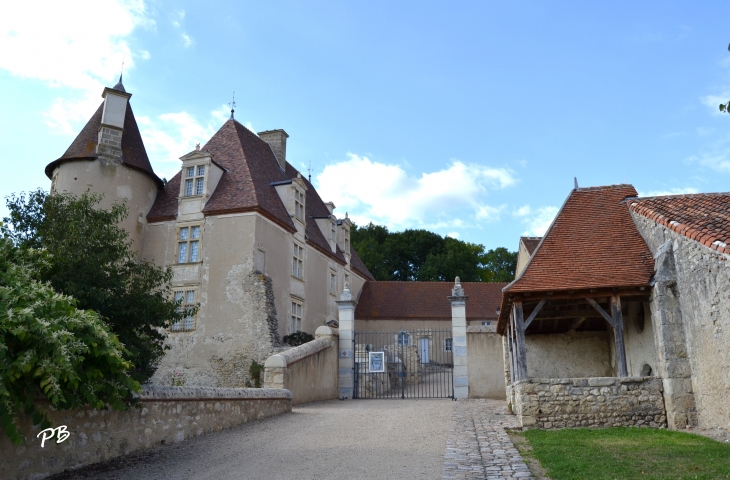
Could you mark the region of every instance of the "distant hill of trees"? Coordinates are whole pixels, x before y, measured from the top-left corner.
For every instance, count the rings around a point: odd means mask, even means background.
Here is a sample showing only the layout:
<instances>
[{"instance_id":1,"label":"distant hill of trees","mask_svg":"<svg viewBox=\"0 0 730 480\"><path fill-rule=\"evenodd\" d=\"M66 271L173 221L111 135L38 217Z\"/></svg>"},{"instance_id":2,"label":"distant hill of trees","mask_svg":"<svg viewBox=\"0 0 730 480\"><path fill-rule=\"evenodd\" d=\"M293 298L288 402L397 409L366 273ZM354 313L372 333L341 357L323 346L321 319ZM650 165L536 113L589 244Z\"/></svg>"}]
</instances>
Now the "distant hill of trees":
<instances>
[{"instance_id":1,"label":"distant hill of trees","mask_svg":"<svg viewBox=\"0 0 730 480\"><path fill-rule=\"evenodd\" d=\"M457 275L462 281L485 282L508 282L513 280L517 259L517 252L511 252L502 247L486 251L483 245L466 242L450 237L443 237L435 233L422 229L399 232L389 232L387 227L372 224L362 227L355 225L351 232L351 244L375 278L382 281L392 280L401 281L453 281Z\"/></svg>"}]
</instances>

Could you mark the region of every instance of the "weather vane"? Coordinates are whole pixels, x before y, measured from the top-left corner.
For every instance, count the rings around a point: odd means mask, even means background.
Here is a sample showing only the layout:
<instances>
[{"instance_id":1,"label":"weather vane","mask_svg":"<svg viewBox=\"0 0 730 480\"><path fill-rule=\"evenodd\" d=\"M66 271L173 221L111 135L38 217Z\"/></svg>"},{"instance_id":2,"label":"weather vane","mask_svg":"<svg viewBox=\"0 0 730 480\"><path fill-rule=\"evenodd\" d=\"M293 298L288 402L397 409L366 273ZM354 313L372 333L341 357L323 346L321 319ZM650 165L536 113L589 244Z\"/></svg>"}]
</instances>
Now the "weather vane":
<instances>
[{"instance_id":1,"label":"weather vane","mask_svg":"<svg viewBox=\"0 0 730 480\"><path fill-rule=\"evenodd\" d=\"M231 108L231 119L234 119L234 110L236 106L235 99L235 92L234 90L233 95L232 102L228 103Z\"/></svg>"},{"instance_id":2,"label":"weather vane","mask_svg":"<svg viewBox=\"0 0 730 480\"><path fill-rule=\"evenodd\" d=\"M312 172L311 165L311 160L309 161L308 176L308 180L311 184L311 170Z\"/></svg>"}]
</instances>

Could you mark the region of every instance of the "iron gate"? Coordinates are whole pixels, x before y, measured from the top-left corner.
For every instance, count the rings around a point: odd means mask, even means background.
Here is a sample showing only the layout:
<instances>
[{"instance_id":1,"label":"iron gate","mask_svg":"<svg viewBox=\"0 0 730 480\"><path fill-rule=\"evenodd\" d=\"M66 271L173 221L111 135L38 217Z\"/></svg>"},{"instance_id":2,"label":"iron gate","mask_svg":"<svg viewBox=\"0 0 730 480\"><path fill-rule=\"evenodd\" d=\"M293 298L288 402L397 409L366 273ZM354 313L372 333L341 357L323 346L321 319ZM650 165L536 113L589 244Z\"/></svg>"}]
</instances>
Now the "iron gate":
<instances>
[{"instance_id":1,"label":"iron gate","mask_svg":"<svg viewBox=\"0 0 730 480\"><path fill-rule=\"evenodd\" d=\"M416 329L394 332L354 332L355 368L354 366L354 398L453 398L453 343L451 330Z\"/></svg>"}]
</instances>

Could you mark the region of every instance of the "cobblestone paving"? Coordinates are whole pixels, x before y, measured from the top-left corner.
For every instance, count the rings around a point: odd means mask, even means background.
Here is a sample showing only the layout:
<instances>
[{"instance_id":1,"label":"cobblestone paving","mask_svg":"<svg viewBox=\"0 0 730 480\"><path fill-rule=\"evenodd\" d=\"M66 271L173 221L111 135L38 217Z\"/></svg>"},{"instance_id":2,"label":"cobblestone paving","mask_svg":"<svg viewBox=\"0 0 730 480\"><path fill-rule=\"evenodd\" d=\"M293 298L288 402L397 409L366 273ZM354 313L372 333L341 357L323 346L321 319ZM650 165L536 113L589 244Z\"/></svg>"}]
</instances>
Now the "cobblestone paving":
<instances>
[{"instance_id":1,"label":"cobblestone paving","mask_svg":"<svg viewBox=\"0 0 730 480\"><path fill-rule=\"evenodd\" d=\"M461 400L456 402L452 415L452 424L447 443L443 464L442 479L467 479L472 480L513 479L534 478L529 471L527 466L505 431L505 428L518 428L516 417L508 413L506 403L502 401L488 400Z\"/></svg>"}]
</instances>

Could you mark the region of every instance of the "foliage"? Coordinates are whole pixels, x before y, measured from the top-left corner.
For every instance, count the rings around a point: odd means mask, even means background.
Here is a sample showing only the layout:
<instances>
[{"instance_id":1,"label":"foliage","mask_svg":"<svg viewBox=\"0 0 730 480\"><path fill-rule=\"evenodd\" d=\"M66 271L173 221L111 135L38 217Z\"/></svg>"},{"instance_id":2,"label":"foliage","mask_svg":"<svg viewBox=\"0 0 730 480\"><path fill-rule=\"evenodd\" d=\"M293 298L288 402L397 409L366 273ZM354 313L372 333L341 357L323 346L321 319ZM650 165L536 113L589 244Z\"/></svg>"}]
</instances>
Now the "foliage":
<instances>
[{"instance_id":1,"label":"foliage","mask_svg":"<svg viewBox=\"0 0 730 480\"><path fill-rule=\"evenodd\" d=\"M12 443L19 444L24 440L15 419L22 413L28 415L43 429L50 427L47 412L34 403L38 394L44 395L55 409L69 409L88 405L101 409L107 404L117 410L123 410L134 401L131 391L140 391L140 385L127 372L133 365L124 358L124 348L96 312L76 308L74 299L56 292L49 286L39 281L40 270L47 266L47 254L33 250L22 250L14 246L9 239L0 238L0 354L0 423Z\"/></svg>"},{"instance_id":2,"label":"foliage","mask_svg":"<svg viewBox=\"0 0 730 480\"><path fill-rule=\"evenodd\" d=\"M628 478L667 479L730 479L730 446L701 436L675 431L641 428L622 427L605 429L530 430L523 433L533 448L529 455L537 458L549 477L564 479L605 479Z\"/></svg>"},{"instance_id":3,"label":"foliage","mask_svg":"<svg viewBox=\"0 0 730 480\"><path fill-rule=\"evenodd\" d=\"M136 260L125 231L117 225L128 215L125 204L115 204L108 210L97 207L103 197L88 192L77 198L69 194L49 195L41 190L9 197L6 202L11 217L4 219L3 233L23 249L42 248L49 253L49 264L40 271L41 280L49 282L54 289L77 300L79 308L99 312L125 347L125 358L136 367L130 372L137 381L144 382L152 376L165 350L163 327L184 317L170 291L171 269L158 267L149 262Z\"/></svg>"},{"instance_id":4,"label":"foliage","mask_svg":"<svg viewBox=\"0 0 730 480\"><path fill-rule=\"evenodd\" d=\"M351 230L352 245L367 267L377 280L421 281L453 281L457 275L464 281L484 281L497 282L511 281L514 277L517 254L502 247L484 252L484 245L469 243L424 230L408 230L392 233L386 227L370 224L364 227L354 226Z\"/></svg>"},{"instance_id":5,"label":"foliage","mask_svg":"<svg viewBox=\"0 0 730 480\"><path fill-rule=\"evenodd\" d=\"M249 368L249 372L252 382L248 380L246 386L248 387L261 388L262 384L261 379L261 375L264 369L264 365L260 364L254 360L253 360Z\"/></svg>"},{"instance_id":6,"label":"foliage","mask_svg":"<svg viewBox=\"0 0 730 480\"><path fill-rule=\"evenodd\" d=\"M298 346L311 341L314 340L314 336L305 332L297 331L297 332L283 337L282 341L287 344L293 347Z\"/></svg>"},{"instance_id":7,"label":"foliage","mask_svg":"<svg viewBox=\"0 0 730 480\"><path fill-rule=\"evenodd\" d=\"M185 378L176 370L175 370L171 378L171 385L174 386L183 386L187 383L186 382Z\"/></svg>"}]
</instances>

